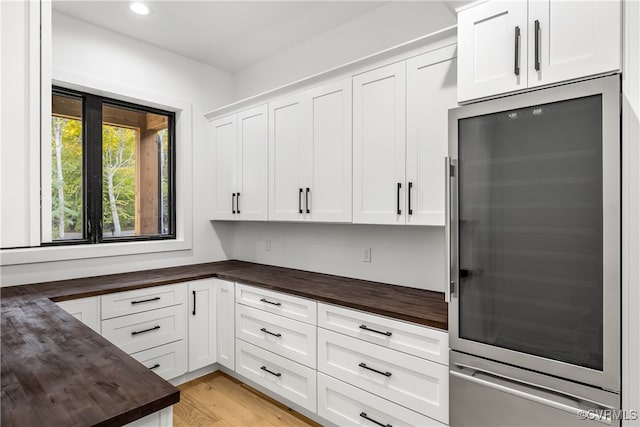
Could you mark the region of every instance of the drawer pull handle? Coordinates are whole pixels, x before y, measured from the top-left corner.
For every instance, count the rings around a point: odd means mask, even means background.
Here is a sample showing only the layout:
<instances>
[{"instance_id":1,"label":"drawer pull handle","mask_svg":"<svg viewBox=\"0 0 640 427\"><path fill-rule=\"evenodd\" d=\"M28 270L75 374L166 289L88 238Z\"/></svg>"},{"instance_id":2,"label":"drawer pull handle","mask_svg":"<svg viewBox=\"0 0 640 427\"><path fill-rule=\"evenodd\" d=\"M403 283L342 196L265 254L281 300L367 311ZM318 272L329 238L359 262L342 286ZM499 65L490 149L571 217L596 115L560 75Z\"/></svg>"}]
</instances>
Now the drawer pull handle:
<instances>
[{"instance_id":1,"label":"drawer pull handle","mask_svg":"<svg viewBox=\"0 0 640 427\"><path fill-rule=\"evenodd\" d=\"M156 301L161 299L161 297L157 296L159 297L156 297L149 299L137 301L131 301L132 306L133 305L147 302Z\"/></svg>"},{"instance_id":2,"label":"drawer pull handle","mask_svg":"<svg viewBox=\"0 0 640 427\"><path fill-rule=\"evenodd\" d=\"M366 420L368 420L375 424L379 425L381 427L394 427L390 424L383 424L379 421L374 420L373 418L369 418L369 417L366 412L360 412L360 416Z\"/></svg>"},{"instance_id":3,"label":"drawer pull handle","mask_svg":"<svg viewBox=\"0 0 640 427\"><path fill-rule=\"evenodd\" d=\"M279 333L275 333L270 331L265 328L261 328L260 331L261 331L268 334L272 335L276 337L281 337L281 334Z\"/></svg>"},{"instance_id":4,"label":"drawer pull handle","mask_svg":"<svg viewBox=\"0 0 640 427\"><path fill-rule=\"evenodd\" d=\"M365 363L361 362L358 366L368 370L369 370L387 377L389 377L393 374L390 372L383 372L379 370L372 368L368 367Z\"/></svg>"},{"instance_id":5,"label":"drawer pull handle","mask_svg":"<svg viewBox=\"0 0 640 427\"><path fill-rule=\"evenodd\" d=\"M279 377L283 374L280 373L277 373L270 370L265 366L261 366L261 368L260 369L277 377Z\"/></svg>"},{"instance_id":6,"label":"drawer pull handle","mask_svg":"<svg viewBox=\"0 0 640 427\"><path fill-rule=\"evenodd\" d=\"M152 366L148 368L151 370L152 370L156 369L160 367L160 364L157 363Z\"/></svg>"},{"instance_id":7,"label":"drawer pull handle","mask_svg":"<svg viewBox=\"0 0 640 427\"><path fill-rule=\"evenodd\" d=\"M132 337L133 336L144 333L160 329L160 326L158 325L151 328L139 331L135 331L131 332Z\"/></svg>"},{"instance_id":8,"label":"drawer pull handle","mask_svg":"<svg viewBox=\"0 0 640 427\"><path fill-rule=\"evenodd\" d=\"M266 303L271 304L276 306L280 306L283 305L279 302L276 302L270 301L264 298L261 298L260 301Z\"/></svg>"},{"instance_id":9,"label":"drawer pull handle","mask_svg":"<svg viewBox=\"0 0 640 427\"><path fill-rule=\"evenodd\" d=\"M360 325L359 328L364 330L376 333L387 336L392 336L392 332L386 331L385 332L373 329L370 328L365 325Z\"/></svg>"},{"instance_id":10,"label":"drawer pull handle","mask_svg":"<svg viewBox=\"0 0 640 427\"><path fill-rule=\"evenodd\" d=\"M388 424L384 424L373 419L369 417L368 416L365 412L361 412L360 415L360 417L364 418L382 427L393 427L392 425Z\"/></svg>"}]
</instances>

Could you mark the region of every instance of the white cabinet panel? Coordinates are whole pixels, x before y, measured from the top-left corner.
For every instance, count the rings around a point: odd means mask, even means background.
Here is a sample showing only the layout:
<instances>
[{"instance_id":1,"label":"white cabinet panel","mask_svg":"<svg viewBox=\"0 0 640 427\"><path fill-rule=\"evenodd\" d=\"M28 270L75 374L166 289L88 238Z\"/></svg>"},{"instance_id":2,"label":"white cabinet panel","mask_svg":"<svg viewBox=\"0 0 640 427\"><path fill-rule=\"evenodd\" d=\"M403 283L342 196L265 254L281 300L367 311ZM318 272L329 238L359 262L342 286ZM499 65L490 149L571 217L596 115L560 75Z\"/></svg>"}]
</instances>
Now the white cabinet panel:
<instances>
[{"instance_id":1,"label":"white cabinet panel","mask_svg":"<svg viewBox=\"0 0 640 427\"><path fill-rule=\"evenodd\" d=\"M316 371L297 363L238 339L236 343L236 372L312 412L316 412Z\"/></svg>"},{"instance_id":2,"label":"white cabinet panel","mask_svg":"<svg viewBox=\"0 0 640 427\"><path fill-rule=\"evenodd\" d=\"M388 348L400 351L433 361L448 366L448 336L447 332L379 316L334 305L318 303L318 326L327 329Z\"/></svg>"},{"instance_id":3,"label":"white cabinet panel","mask_svg":"<svg viewBox=\"0 0 640 427\"><path fill-rule=\"evenodd\" d=\"M190 282L188 284L189 303L188 314L188 331L189 341L188 368L190 372L217 362L216 345L216 338L217 334L216 323L216 284L215 279L207 279Z\"/></svg>"},{"instance_id":4,"label":"white cabinet panel","mask_svg":"<svg viewBox=\"0 0 640 427\"><path fill-rule=\"evenodd\" d=\"M103 320L119 316L127 315L174 305L183 304L185 297L185 287L181 284L152 287L105 295L101 297L101 314Z\"/></svg>"},{"instance_id":5,"label":"white cabinet panel","mask_svg":"<svg viewBox=\"0 0 640 427\"><path fill-rule=\"evenodd\" d=\"M133 422L125 425L125 427L169 427L173 425L173 406L170 406Z\"/></svg>"},{"instance_id":6,"label":"white cabinet panel","mask_svg":"<svg viewBox=\"0 0 640 427\"><path fill-rule=\"evenodd\" d=\"M236 337L255 345L256 345L314 369L316 368L316 326L294 320L242 305L238 305L236 313Z\"/></svg>"},{"instance_id":7,"label":"white cabinet panel","mask_svg":"<svg viewBox=\"0 0 640 427\"><path fill-rule=\"evenodd\" d=\"M446 425L437 421L369 393L319 372L317 376L318 388L318 415L340 426L370 426L374 425L393 426L439 427Z\"/></svg>"},{"instance_id":8,"label":"white cabinet panel","mask_svg":"<svg viewBox=\"0 0 640 427\"><path fill-rule=\"evenodd\" d=\"M405 224L404 196L405 166L405 62L400 62L358 75L353 78L353 223Z\"/></svg>"},{"instance_id":9,"label":"white cabinet panel","mask_svg":"<svg viewBox=\"0 0 640 427\"><path fill-rule=\"evenodd\" d=\"M317 321L317 304L315 301L302 298L291 295L242 284L238 284L236 291L236 302L286 317L303 322L315 325Z\"/></svg>"},{"instance_id":10,"label":"white cabinet panel","mask_svg":"<svg viewBox=\"0 0 640 427\"><path fill-rule=\"evenodd\" d=\"M458 13L458 101L462 101L489 96L494 94L512 91L527 87L527 0L517 0L513 1L489 1Z\"/></svg>"},{"instance_id":11,"label":"white cabinet panel","mask_svg":"<svg viewBox=\"0 0 640 427\"><path fill-rule=\"evenodd\" d=\"M99 297L87 297L89 298L84 298L58 302L57 305L89 327L99 334L101 330L100 321L100 310Z\"/></svg>"},{"instance_id":12,"label":"white cabinet panel","mask_svg":"<svg viewBox=\"0 0 640 427\"><path fill-rule=\"evenodd\" d=\"M233 371L235 367L235 283L219 279L215 279L216 283L216 307L217 343L217 362Z\"/></svg>"},{"instance_id":13,"label":"white cabinet panel","mask_svg":"<svg viewBox=\"0 0 640 427\"><path fill-rule=\"evenodd\" d=\"M529 0L529 32L528 41L529 71L528 78L530 87L612 71L620 70L621 47L621 1L575 1ZM537 51L539 65L536 70L536 53ZM536 51L536 39L539 45Z\"/></svg>"},{"instance_id":14,"label":"white cabinet panel","mask_svg":"<svg viewBox=\"0 0 640 427\"><path fill-rule=\"evenodd\" d=\"M406 407L410 408L444 423L448 423L448 367L413 356L319 328L318 333L318 370L346 382Z\"/></svg>"},{"instance_id":15,"label":"white cabinet panel","mask_svg":"<svg viewBox=\"0 0 640 427\"><path fill-rule=\"evenodd\" d=\"M213 145L215 152L215 193L213 219L234 219L235 213L235 198L234 194L237 187L237 170L238 166L237 151L237 135L236 116L232 115L212 122Z\"/></svg>"},{"instance_id":16,"label":"white cabinet panel","mask_svg":"<svg viewBox=\"0 0 640 427\"><path fill-rule=\"evenodd\" d=\"M448 151L448 109L457 107L455 46L451 46L407 60L407 129L406 152L406 224L444 226L444 189L445 185L443 160Z\"/></svg>"},{"instance_id":17,"label":"white cabinet panel","mask_svg":"<svg viewBox=\"0 0 640 427\"><path fill-rule=\"evenodd\" d=\"M241 220L267 220L268 216L268 114L267 104L237 114L238 132L238 172L236 192L236 213Z\"/></svg>"},{"instance_id":18,"label":"white cabinet panel","mask_svg":"<svg viewBox=\"0 0 640 427\"><path fill-rule=\"evenodd\" d=\"M115 318L102 321L102 335L107 339L127 353L134 353L171 342L183 339L185 335L185 320L184 305L178 305Z\"/></svg>"},{"instance_id":19,"label":"white cabinet panel","mask_svg":"<svg viewBox=\"0 0 640 427\"><path fill-rule=\"evenodd\" d=\"M177 377L185 373L187 369L186 344L185 340L178 341L139 352L131 354L132 357L144 365L165 380L169 380Z\"/></svg>"}]
</instances>

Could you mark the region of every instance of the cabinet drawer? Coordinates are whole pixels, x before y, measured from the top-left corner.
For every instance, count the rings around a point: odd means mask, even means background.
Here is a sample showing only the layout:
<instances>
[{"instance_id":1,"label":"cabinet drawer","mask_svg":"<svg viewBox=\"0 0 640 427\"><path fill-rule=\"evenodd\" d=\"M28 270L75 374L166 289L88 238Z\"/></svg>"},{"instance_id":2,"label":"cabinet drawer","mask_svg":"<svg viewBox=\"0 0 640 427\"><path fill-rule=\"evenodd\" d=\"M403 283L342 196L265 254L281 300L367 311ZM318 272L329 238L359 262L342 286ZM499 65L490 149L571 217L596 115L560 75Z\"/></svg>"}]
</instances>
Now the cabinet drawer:
<instances>
[{"instance_id":1,"label":"cabinet drawer","mask_svg":"<svg viewBox=\"0 0 640 427\"><path fill-rule=\"evenodd\" d=\"M147 350L131 354L132 357L150 369L165 380L169 380L178 377L186 372L186 344L184 340L175 342L157 347Z\"/></svg>"},{"instance_id":2,"label":"cabinet drawer","mask_svg":"<svg viewBox=\"0 0 640 427\"><path fill-rule=\"evenodd\" d=\"M311 325L242 305L238 305L236 313L236 337L295 361L316 369L316 327Z\"/></svg>"},{"instance_id":3,"label":"cabinet drawer","mask_svg":"<svg viewBox=\"0 0 640 427\"><path fill-rule=\"evenodd\" d=\"M103 336L124 351L130 354L183 339L185 334L185 317L183 305L179 305L107 320L102 322L102 332Z\"/></svg>"},{"instance_id":4,"label":"cabinet drawer","mask_svg":"<svg viewBox=\"0 0 640 427\"><path fill-rule=\"evenodd\" d=\"M406 407L445 423L448 423L448 367L443 365L323 329L318 329L318 370Z\"/></svg>"},{"instance_id":5,"label":"cabinet drawer","mask_svg":"<svg viewBox=\"0 0 640 427\"><path fill-rule=\"evenodd\" d=\"M295 403L312 412L316 411L316 371L253 345L237 339L236 344L236 372L241 375Z\"/></svg>"},{"instance_id":6,"label":"cabinet drawer","mask_svg":"<svg viewBox=\"0 0 640 427\"><path fill-rule=\"evenodd\" d=\"M318 303L318 326L386 347L407 353L443 364L448 366L448 333L438 330L391 319L337 306Z\"/></svg>"},{"instance_id":7,"label":"cabinet drawer","mask_svg":"<svg viewBox=\"0 0 640 427\"><path fill-rule=\"evenodd\" d=\"M404 426L437 427L446 425L437 421L376 396L321 373L317 374L318 391L318 415L340 426L370 426L376 423L387 426Z\"/></svg>"},{"instance_id":8,"label":"cabinet drawer","mask_svg":"<svg viewBox=\"0 0 640 427\"><path fill-rule=\"evenodd\" d=\"M277 292L246 285L238 284L236 292L236 302L296 320L315 325L317 318L317 305L315 301L289 295Z\"/></svg>"},{"instance_id":9,"label":"cabinet drawer","mask_svg":"<svg viewBox=\"0 0 640 427\"><path fill-rule=\"evenodd\" d=\"M101 308L102 320L124 315L132 314L159 308L166 307L183 303L185 299L185 289L186 284L177 284L173 285L161 286L135 290L105 295L101 297Z\"/></svg>"}]
</instances>

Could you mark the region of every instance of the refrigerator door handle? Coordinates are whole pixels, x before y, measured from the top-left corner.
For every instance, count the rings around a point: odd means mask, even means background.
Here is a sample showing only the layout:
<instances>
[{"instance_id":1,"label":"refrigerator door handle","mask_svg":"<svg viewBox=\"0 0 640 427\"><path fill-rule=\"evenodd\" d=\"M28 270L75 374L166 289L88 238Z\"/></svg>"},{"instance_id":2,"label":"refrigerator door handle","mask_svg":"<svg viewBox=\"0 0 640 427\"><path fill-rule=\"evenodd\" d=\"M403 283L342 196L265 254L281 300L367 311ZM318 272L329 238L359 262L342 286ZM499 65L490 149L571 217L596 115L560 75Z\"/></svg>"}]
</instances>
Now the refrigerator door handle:
<instances>
[{"instance_id":1,"label":"refrigerator door handle","mask_svg":"<svg viewBox=\"0 0 640 427\"><path fill-rule=\"evenodd\" d=\"M451 158L447 156L445 159L445 301L450 304L452 296L454 296L454 283L451 279L451 189L452 167L452 163Z\"/></svg>"},{"instance_id":2,"label":"refrigerator door handle","mask_svg":"<svg viewBox=\"0 0 640 427\"><path fill-rule=\"evenodd\" d=\"M480 385L543 405L576 415L576 420L588 418L608 425L612 425L612 417L613 409L598 404L594 402L587 401L579 397L556 391L534 387L526 383L522 383L487 372L463 365L457 364L450 369L450 375ZM554 395L565 401L570 401L575 404L569 404L550 399L544 395ZM527 392L513 387L527 388ZM473 371L470 373L462 372L462 369Z\"/></svg>"}]
</instances>

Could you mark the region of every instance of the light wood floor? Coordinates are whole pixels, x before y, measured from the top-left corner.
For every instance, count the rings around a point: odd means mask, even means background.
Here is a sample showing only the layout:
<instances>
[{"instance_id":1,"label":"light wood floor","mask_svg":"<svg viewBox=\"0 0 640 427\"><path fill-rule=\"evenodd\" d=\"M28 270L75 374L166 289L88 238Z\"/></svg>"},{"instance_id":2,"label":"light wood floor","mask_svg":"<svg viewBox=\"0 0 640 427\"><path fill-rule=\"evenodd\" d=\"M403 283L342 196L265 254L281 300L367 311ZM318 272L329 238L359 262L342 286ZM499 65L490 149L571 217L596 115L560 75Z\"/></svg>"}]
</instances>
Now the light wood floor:
<instances>
[{"instance_id":1,"label":"light wood floor","mask_svg":"<svg viewBox=\"0 0 640 427\"><path fill-rule=\"evenodd\" d=\"M219 371L179 386L181 393L180 402L174 406L174 427L190 426L195 427L207 426L224 427L230 426L245 427L311 426L316 427L320 425L252 388Z\"/></svg>"}]
</instances>

